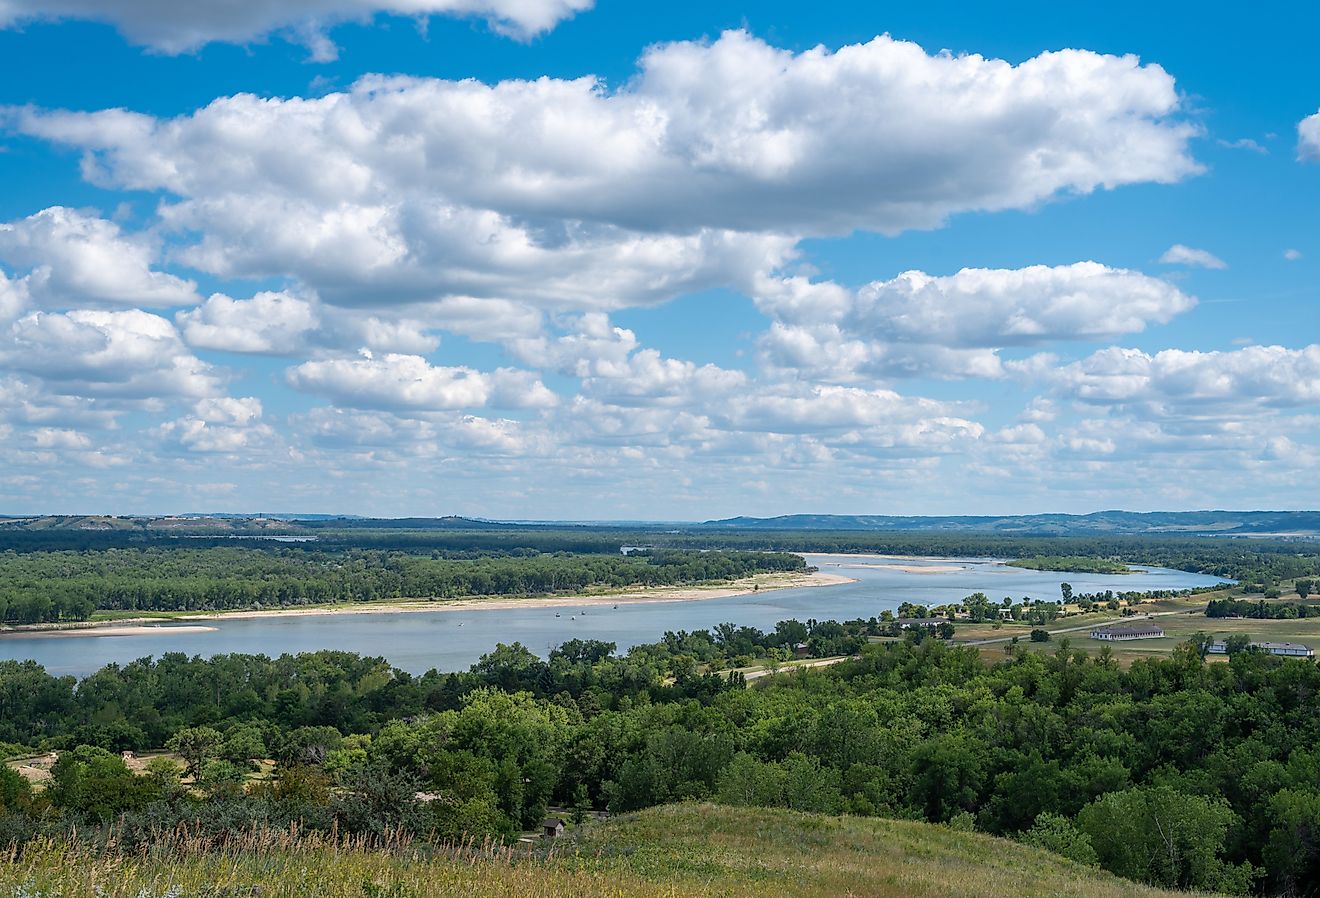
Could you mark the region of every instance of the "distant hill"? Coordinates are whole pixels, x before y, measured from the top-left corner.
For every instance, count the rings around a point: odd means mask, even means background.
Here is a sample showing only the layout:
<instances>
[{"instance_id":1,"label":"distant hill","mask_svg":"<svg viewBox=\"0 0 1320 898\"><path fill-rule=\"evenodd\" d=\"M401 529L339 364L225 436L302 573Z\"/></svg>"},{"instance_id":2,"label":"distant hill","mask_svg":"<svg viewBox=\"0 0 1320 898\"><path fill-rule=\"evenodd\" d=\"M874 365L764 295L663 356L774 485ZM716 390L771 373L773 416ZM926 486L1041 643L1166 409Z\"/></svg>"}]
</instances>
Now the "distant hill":
<instances>
[{"instance_id":1,"label":"distant hill","mask_svg":"<svg viewBox=\"0 0 1320 898\"><path fill-rule=\"evenodd\" d=\"M857 817L828 817L770 808L744 809L691 804L658 808L587 825L558 839L528 847L534 859L473 847L453 853L365 851L352 845L332 850L311 844L250 854L232 848L222 855L191 856L186 852L162 853L145 862L136 854L126 861L101 853L79 857L62 848L29 849L0 868L0 889L6 894L102 895L106 898L140 898L145 895L275 895L297 898L329 896L404 896L422 898L575 896L579 898L762 898L776 894L806 898L1001 898L1171 898L1192 895L1142 886L1011 841L930 824Z\"/></svg>"},{"instance_id":2,"label":"distant hill","mask_svg":"<svg viewBox=\"0 0 1320 898\"><path fill-rule=\"evenodd\" d=\"M1015 535L1050 536L1119 534L1303 536L1320 536L1320 511L1227 511L1147 512L1104 511L1083 515L1051 514L1012 516L914 516L798 514L767 518L741 517L703 522L701 529L751 530L906 531L984 533Z\"/></svg>"},{"instance_id":3,"label":"distant hill","mask_svg":"<svg viewBox=\"0 0 1320 898\"><path fill-rule=\"evenodd\" d=\"M194 515L166 516L51 515L43 516L0 518L0 533L7 531L68 531L130 533L168 533L172 532L224 534L233 533L259 533L267 531L283 532L294 529L297 525L284 520L265 517Z\"/></svg>"},{"instance_id":4,"label":"distant hill","mask_svg":"<svg viewBox=\"0 0 1320 898\"><path fill-rule=\"evenodd\" d=\"M686 532L690 533L799 531L990 534L1007 536L1204 535L1320 537L1320 511L1226 511L1148 512L1104 511L1083 515L1051 514L1008 516L919 516L794 514L768 518L740 517L696 523L626 521L573 522L557 521L498 521L457 516L390 518L370 518L351 515L201 514L158 516L58 515L0 518L0 532L71 532L152 536L248 536L322 533L338 530L413 531L515 531L536 530Z\"/></svg>"}]
</instances>

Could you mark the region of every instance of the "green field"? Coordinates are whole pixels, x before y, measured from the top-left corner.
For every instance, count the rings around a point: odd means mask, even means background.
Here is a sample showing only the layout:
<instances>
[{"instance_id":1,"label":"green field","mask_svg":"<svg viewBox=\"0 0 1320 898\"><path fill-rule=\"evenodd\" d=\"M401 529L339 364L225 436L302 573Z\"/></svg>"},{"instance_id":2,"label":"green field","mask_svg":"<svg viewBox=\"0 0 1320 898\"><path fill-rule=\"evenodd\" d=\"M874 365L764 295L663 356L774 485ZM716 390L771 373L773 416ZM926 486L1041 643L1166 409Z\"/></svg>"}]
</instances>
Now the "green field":
<instances>
[{"instance_id":1,"label":"green field","mask_svg":"<svg viewBox=\"0 0 1320 898\"><path fill-rule=\"evenodd\" d=\"M259 895L263 898L528 898L544 896L582 896L586 898L678 898L682 896L840 898L863 895L872 898L980 898L986 896L1105 898L1186 895L1137 885L1010 841L923 823L819 816L776 810L747 810L707 805L684 805L659 808L587 826L553 843L543 840L533 849L468 850L424 857L412 852L279 845L279 837L247 838L248 846L193 854L185 842L155 856L93 855L55 845L33 846L20 860L0 865L0 893L43 898L142 898Z\"/></svg>"},{"instance_id":2,"label":"green field","mask_svg":"<svg viewBox=\"0 0 1320 898\"><path fill-rule=\"evenodd\" d=\"M1191 599L1167 600L1142 604L1141 610L1154 612L1153 622L1165 631L1165 638L1135 640L1124 642L1106 642L1089 639L1088 629L1073 630L1073 628L1125 623L1129 620L1112 614L1091 614L1066 617L1040 628L1052 633L1051 641L1041 643L1028 642L1030 626L1007 622L997 631L990 624L960 625L957 630L956 641L963 642L1019 636L1019 648L1049 652L1056 651L1062 639L1068 639L1070 648L1095 655L1108 646L1119 663L1126 664L1139 658L1166 657L1177 647L1199 632L1220 640L1232 635L1242 634L1254 641L1293 642L1306 645L1320 653L1320 617L1293 619L1258 619L1206 618L1204 608L1207 598L1222 598L1222 593L1207 593ZM1005 643L999 642L979 647L982 654L996 660L1003 656Z\"/></svg>"}]
</instances>

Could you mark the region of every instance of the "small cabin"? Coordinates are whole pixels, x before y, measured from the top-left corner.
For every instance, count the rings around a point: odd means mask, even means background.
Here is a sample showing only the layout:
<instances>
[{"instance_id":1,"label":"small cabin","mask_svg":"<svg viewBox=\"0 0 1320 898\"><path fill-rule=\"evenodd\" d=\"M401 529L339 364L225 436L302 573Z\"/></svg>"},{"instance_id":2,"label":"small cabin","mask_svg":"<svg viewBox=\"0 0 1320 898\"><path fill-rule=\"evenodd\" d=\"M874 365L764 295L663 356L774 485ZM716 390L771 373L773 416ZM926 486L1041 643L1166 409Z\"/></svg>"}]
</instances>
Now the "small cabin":
<instances>
[{"instance_id":1,"label":"small cabin","mask_svg":"<svg viewBox=\"0 0 1320 898\"><path fill-rule=\"evenodd\" d=\"M563 835L565 827L564 821L560 818L556 817L552 817L544 820L542 825L543 831L543 835L548 838L555 838Z\"/></svg>"},{"instance_id":2,"label":"small cabin","mask_svg":"<svg viewBox=\"0 0 1320 898\"><path fill-rule=\"evenodd\" d=\"M810 649L808 643L802 642L794 645L793 649L795 657L801 659L810 657Z\"/></svg>"}]
</instances>

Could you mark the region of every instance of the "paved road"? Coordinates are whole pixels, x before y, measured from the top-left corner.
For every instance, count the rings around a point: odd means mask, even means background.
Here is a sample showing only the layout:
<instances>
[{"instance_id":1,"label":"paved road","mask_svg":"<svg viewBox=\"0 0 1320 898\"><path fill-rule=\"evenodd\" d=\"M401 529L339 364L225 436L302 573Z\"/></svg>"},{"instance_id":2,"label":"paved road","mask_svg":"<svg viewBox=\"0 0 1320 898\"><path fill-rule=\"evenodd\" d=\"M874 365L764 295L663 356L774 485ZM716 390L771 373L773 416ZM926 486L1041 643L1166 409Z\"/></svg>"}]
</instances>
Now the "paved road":
<instances>
[{"instance_id":1,"label":"paved road","mask_svg":"<svg viewBox=\"0 0 1320 898\"><path fill-rule=\"evenodd\" d=\"M763 668L744 672L745 679L749 681L776 673L789 673L795 670L806 668L815 668L833 665L845 661L854 656L839 656L783 666L773 671L768 668Z\"/></svg>"}]
</instances>

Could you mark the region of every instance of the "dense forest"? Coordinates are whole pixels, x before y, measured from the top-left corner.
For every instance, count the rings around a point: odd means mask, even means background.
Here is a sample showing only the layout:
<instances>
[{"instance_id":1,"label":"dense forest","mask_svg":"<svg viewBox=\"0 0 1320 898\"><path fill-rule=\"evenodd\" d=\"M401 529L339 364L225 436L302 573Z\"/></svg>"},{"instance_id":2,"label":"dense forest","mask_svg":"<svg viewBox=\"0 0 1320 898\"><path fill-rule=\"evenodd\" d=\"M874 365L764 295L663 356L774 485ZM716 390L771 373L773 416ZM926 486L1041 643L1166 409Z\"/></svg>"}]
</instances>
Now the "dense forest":
<instances>
[{"instance_id":1,"label":"dense forest","mask_svg":"<svg viewBox=\"0 0 1320 898\"><path fill-rule=\"evenodd\" d=\"M507 554L433 550L430 554L358 550L340 552L284 547L265 547L107 549L103 551L0 553L0 622L84 621L95 611L201 611L411 598L434 599L494 595L530 595L578 591L594 587L662 586L741 578L757 573L804 570L802 557L790 554L736 551L646 550L625 555L548 553L527 549Z\"/></svg>"},{"instance_id":2,"label":"dense forest","mask_svg":"<svg viewBox=\"0 0 1320 898\"><path fill-rule=\"evenodd\" d=\"M1050 656L1009 648L1001 662L988 667L977 652L913 632L907 641L863 647L857 661L752 682L709 672L734 658L814 640L813 652L856 648L858 624L783 622L772 634L728 625L711 632L675 633L619 657L608 644L574 640L541 660L517 645L501 646L465 673L410 676L379 660L331 652L280 658L225 656L204 660L174 655L107 668L79 683L50 676L35 664L0 663L1 738L33 747L63 747L48 790L35 795L17 774L0 775L1 835L19 839L75 826L92 840L113 820L115 839L130 845L181 824L216 836L259 823L361 833L408 832L423 840L486 834L506 838L537 824L548 807L621 811L688 799L935 821L1020 838L1134 879L1175 887L1296 895L1320 882L1320 672L1314 662L1241 652L1226 663L1208 663L1190 644L1164 660L1140 660L1124 671L1105 652L1092 659L1062 643ZM167 762L134 776L115 752L169 744L186 759L197 785L185 788ZM244 772L254 758L276 759L275 777L243 787Z\"/></svg>"}]
</instances>

